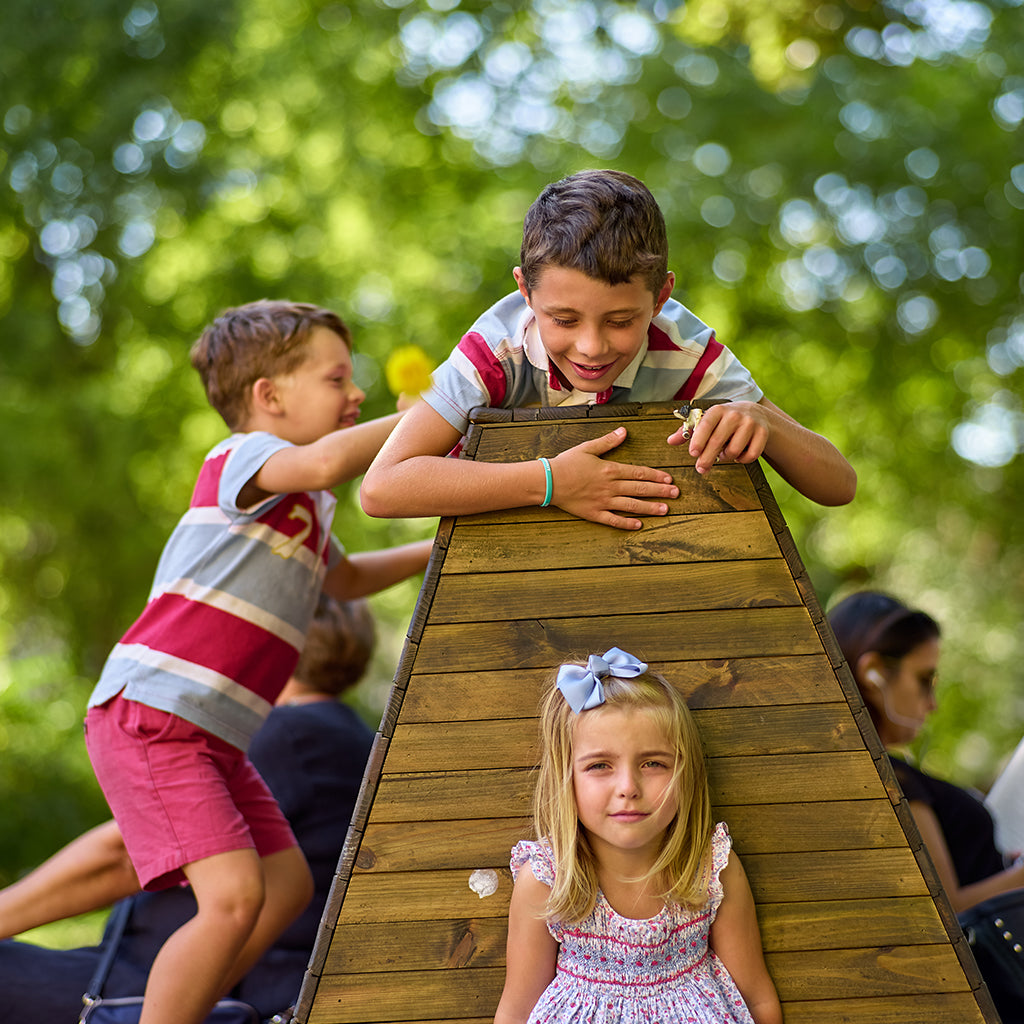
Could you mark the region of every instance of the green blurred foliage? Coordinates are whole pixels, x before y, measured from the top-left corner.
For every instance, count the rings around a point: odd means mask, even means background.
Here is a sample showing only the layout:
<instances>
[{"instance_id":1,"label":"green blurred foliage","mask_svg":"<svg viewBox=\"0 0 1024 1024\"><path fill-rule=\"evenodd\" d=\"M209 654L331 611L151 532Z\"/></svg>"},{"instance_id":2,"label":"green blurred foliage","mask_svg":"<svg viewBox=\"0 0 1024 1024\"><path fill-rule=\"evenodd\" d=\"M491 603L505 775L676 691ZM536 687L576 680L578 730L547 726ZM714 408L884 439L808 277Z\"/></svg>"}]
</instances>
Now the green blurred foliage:
<instances>
[{"instance_id":1,"label":"green blurred foliage","mask_svg":"<svg viewBox=\"0 0 1024 1024\"><path fill-rule=\"evenodd\" d=\"M106 813L81 746L80 715L102 659L143 603L161 544L186 503L203 452L225 432L188 366L188 346L220 308L262 296L286 296L336 307L354 327L367 416L391 411L382 370L391 347L414 342L441 360L478 312L510 289L523 212L545 182L586 166L615 166L644 178L664 204L679 297L715 327L777 404L835 441L859 470L859 497L846 509L819 509L770 478L824 604L852 587L878 584L931 611L946 628L940 707L920 745L929 769L964 783L985 784L1024 731L1024 679L1021 672L1024 315L1020 312L1024 194L1024 23L1018 2L816 3L806 0L708 0L639 2L429 0L251 0L247 3L54 0L46 17L28 0L6 0L0 37L0 426L8 440L0 450L0 817L0 883L18 875ZM411 584L375 598L382 647L357 701L370 721L380 712L416 595ZM341 489L336 531L354 551L429 535L434 523L370 521L352 488Z\"/></svg>"}]
</instances>

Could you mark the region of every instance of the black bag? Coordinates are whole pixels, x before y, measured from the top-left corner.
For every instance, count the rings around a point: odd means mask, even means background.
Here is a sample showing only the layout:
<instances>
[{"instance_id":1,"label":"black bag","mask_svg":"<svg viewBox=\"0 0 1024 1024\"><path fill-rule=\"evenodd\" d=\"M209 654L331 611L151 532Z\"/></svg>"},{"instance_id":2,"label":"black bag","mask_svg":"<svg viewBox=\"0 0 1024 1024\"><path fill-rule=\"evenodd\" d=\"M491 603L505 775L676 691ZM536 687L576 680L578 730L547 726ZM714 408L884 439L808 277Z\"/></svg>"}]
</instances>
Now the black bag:
<instances>
[{"instance_id":1,"label":"black bag","mask_svg":"<svg viewBox=\"0 0 1024 1024\"><path fill-rule=\"evenodd\" d=\"M79 1019L80 1024L138 1024L143 1002L143 996L122 997L105 999L100 994L114 960L132 908L131 898L119 902L112 910L108 930L108 944L82 999L84 1004ZM218 1002L203 1024L261 1024L259 1012L249 1004L235 1000L225 999Z\"/></svg>"},{"instance_id":2,"label":"black bag","mask_svg":"<svg viewBox=\"0 0 1024 1024\"><path fill-rule=\"evenodd\" d=\"M1024 1024L1024 889L1016 889L990 898L959 914L958 920L963 930L1004 1024Z\"/></svg>"},{"instance_id":3,"label":"black bag","mask_svg":"<svg viewBox=\"0 0 1024 1024\"><path fill-rule=\"evenodd\" d=\"M78 1021L90 1024L137 1024L140 1018L143 1000L141 996L105 999L97 996L87 1002ZM220 1000L205 1019L203 1024L260 1024L260 1018L256 1010L247 1003L228 999Z\"/></svg>"}]
</instances>

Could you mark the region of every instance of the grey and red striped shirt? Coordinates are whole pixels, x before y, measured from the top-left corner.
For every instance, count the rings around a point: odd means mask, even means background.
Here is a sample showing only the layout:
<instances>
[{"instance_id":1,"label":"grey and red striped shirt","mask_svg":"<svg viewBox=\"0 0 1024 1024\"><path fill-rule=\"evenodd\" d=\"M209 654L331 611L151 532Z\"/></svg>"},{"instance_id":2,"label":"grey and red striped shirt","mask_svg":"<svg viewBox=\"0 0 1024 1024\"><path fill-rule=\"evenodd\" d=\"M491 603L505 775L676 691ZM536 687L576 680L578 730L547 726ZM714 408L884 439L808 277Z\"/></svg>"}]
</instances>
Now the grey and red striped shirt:
<instances>
[{"instance_id":1,"label":"grey and red striped shirt","mask_svg":"<svg viewBox=\"0 0 1024 1024\"><path fill-rule=\"evenodd\" d=\"M249 509L238 508L240 491L273 453L291 445L274 435L260 432L232 435L206 455L189 507L164 547L146 608L111 652L89 701L89 707L104 703L116 694L182 717L244 751L296 665L327 570L341 558L342 549L330 532L336 499L329 491L277 494Z\"/></svg>"},{"instance_id":2,"label":"grey and red striped shirt","mask_svg":"<svg viewBox=\"0 0 1024 1024\"><path fill-rule=\"evenodd\" d=\"M597 394L569 389L555 372L542 343L534 314L518 291L499 301L480 317L444 363L433 372L433 385L423 396L427 403L456 429L466 432L470 410L479 406L502 408L707 399L759 401L764 395L751 376L729 349L715 339L714 331L678 302L670 298L649 326L646 342L610 389Z\"/></svg>"}]
</instances>

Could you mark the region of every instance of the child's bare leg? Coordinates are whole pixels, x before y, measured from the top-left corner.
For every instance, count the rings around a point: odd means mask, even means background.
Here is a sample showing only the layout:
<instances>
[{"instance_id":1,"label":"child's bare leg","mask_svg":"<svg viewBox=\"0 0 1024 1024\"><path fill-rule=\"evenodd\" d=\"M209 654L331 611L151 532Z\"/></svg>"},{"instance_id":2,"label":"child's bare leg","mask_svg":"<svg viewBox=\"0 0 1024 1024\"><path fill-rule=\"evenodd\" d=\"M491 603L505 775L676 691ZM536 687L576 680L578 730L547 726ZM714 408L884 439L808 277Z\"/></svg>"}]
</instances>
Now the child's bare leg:
<instances>
[{"instance_id":1,"label":"child's bare leg","mask_svg":"<svg viewBox=\"0 0 1024 1024\"><path fill-rule=\"evenodd\" d=\"M265 900L258 919L245 945L238 955L227 979L225 992L237 984L295 918L305 909L313 895L313 880L303 853L297 846L265 857L262 861L265 883Z\"/></svg>"},{"instance_id":2,"label":"child's bare leg","mask_svg":"<svg viewBox=\"0 0 1024 1024\"><path fill-rule=\"evenodd\" d=\"M117 900L139 891L138 881L127 855L119 829L114 821L108 821L79 836L22 879L0 891L0 938L5 938L47 923L108 906Z\"/></svg>"},{"instance_id":3,"label":"child's bare leg","mask_svg":"<svg viewBox=\"0 0 1024 1024\"><path fill-rule=\"evenodd\" d=\"M264 878L261 860L253 849L246 849L216 855L195 862L184 869L193 889L198 905L197 914L168 938L153 963L146 988L140 1024L200 1024L229 985L228 979L234 964L256 925L264 900Z\"/></svg>"}]
</instances>

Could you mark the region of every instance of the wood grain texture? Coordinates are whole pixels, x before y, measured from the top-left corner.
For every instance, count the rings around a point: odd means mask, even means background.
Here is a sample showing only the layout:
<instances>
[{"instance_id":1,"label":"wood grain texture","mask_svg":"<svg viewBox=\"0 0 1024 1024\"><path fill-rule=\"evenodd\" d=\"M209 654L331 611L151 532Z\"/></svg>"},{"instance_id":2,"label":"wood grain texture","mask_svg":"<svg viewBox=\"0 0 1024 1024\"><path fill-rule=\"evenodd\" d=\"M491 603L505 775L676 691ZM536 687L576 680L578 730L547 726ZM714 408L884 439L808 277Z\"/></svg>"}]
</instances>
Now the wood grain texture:
<instances>
[{"instance_id":1,"label":"wood grain texture","mask_svg":"<svg viewBox=\"0 0 1024 1024\"><path fill-rule=\"evenodd\" d=\"M834 677L827 659L821 653L801 656L758 656L704 660L650 660L650 667L672 681L684 693L691 708L758 707L846 700L842 688ZM406 723L528 718L535 716L544 692L554 676L550 668L484 669L464 672L460 665L450 671L414 674L402 703L399 721Z\"/></svg>"},{"instance_id":2,"label":"wood grain texture","mask_svg":"<svg viewBox=\"0 0 1024 1024\"><path fill-rule=\"evenodd\" d=\"M551 455L625 424L628 438L608 458L668 469L681 489L667 516L646 518L640 531L625 533L577 520L558 509L522 508L442 520L321 932L298 1003L298 1024L425 1024L430 1021L490 1022L503 984L511 846L532 834L530 815L537 757L537 709L558 665L617 645L641 657L683 691L703 733L715 819L726 820L754 892L767 961L792 1024L997 1024L993 1009L930 862L761 466L721 466L700 477L684 448L664 443L679 424L665 403L645 406L482 411L471 427L464 452L479 460L516 461ZM496 890L482 899L469 884L475 871L493 872Z\"/></svg>"}]
</instances>

